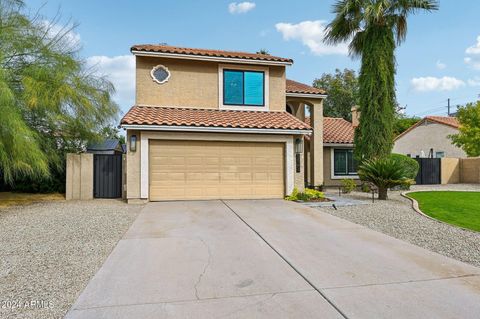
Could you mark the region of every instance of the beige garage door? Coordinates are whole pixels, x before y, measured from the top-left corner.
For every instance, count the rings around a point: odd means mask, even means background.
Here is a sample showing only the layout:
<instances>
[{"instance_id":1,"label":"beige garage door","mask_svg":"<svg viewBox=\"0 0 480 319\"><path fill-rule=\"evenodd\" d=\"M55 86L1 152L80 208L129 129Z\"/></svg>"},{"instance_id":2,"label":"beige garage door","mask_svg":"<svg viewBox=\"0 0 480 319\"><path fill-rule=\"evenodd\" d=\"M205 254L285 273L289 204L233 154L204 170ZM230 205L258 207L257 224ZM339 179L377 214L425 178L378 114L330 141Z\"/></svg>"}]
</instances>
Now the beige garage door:
<instances>
[{"instance_id":1,"label":"beige garage door","mask_svg":"<svg viewBox=\"0 0 480 319\"><path fill-rule=\"evenodd\" d=\"M284 197L284 144L280 143L215 142L211 141L174 141L150 140L149 177L150 184L149 191L150 200L227 199L280 198Z\"/></svg>"}]
</instances>

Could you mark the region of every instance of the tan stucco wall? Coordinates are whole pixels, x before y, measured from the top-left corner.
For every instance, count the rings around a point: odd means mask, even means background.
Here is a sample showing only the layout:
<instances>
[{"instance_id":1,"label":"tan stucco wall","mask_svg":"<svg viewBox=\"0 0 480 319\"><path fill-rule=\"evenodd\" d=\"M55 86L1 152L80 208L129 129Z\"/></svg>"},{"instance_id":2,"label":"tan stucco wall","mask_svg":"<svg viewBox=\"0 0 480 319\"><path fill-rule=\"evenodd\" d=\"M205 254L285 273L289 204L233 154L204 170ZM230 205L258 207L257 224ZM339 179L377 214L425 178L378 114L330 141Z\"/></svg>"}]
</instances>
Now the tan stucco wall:
<instances>
[{"instance_id":1,"label":"tan stucco wall","mask_svg":"<svg viewBox=\"0 0 480 319\"><path fill-rule=\"evenodd\" d=\"M420 156L422 149L427 157L431 148L433 148L434 152L441 151L445 151L445 157L466 157L465 151L453 145L451 141L447 136L453 134L457 134L459 130L448 126L431 122L426 122L429 124L423 124L415 128L395 141L393 152L405 155L410 153L412 157Z\"/></svg>"},{"instance_id":2,"label":"tan stucco wall","mask_svg":"<svg viewBox=\"0 0 480 319\"><path fill-rule=\"evenodd\" d=\"M93 154L74 154L68 153L66 160L66 200L88 200L93 199Z\"/></svg>"},{"instance_id":3,"label":"tan stucco wall","mask_svg":"<svg viewBox=\"0 0 480 319\"><path fill-rule=\"evenodd\" d=\"M480 183L480 158L463 158L465 159L461 159L460 168L460 179L461 183L473 183L477 184Z\"/></svg>"},{"instance_id":4,"label":"tan stucco wall","mask_svg":"<svg viewBox=\"0 0 480 319\"><path fill-rule=\"evenodd\" d=\"M140 131L127 130L127 142L126 167L126 196L127 200L140 198L140 163L141 145L140 141L141 137ZM135 152L130 152L130 139L132 135L136 135L137 139Z\"/></svg>"},{"instance_id":5,"label":"tan stucco wall","mask_svg":"<svg viewBox=\"0 0 480 319\"><path fill-rule=\"evenodd\" d=\"M128 202L138 202L137 200L141 199L141 145L140 141L142 136L151 139L159 138L160 139L183 140L201 140L224 141L233 141L284 142L291 141L294 145L294 136L288 135L249 134L209 133L177 132L140 131L127 130L127 149L126 162L127 172L126 176L127 184L127 196ZM295 173L295 149L293 145L292 155L293 159L293 180L294 186L301 190L304 188L304 170L303 161L301 157L301 173ZM131 152L129 147L131 135L137 135L137 148L136 152Z\"/></svg>"},{"instance_id":6,"label":"tan stucco wall","mask_svg":"<svg viewBox=\"0 0 480 319\"><path fill-rule=\"evenodd\" d=\"M460 183L460 165L461 159L455 158L442 158L441 161L441 184L449 184Z\"/></svg>"},{"instance_id":7,"label":"tan stucco wall","mask_svg":"<svg viewBox=\"0 0 480 319\"><path fill-rule=\"evenodd\" d=\"M136 104L141 105L166 106L175 107L208 108L219 109L219 63L215 62L153 57L146 57L136 56ZM286 79L285 76L285 66L261 66L269 69L269 109L272 111L284 111L286 103L285 96ZM169 69L171 76L167 83L159 84L153 81L150 75L152 68L160 64L163 65ZM222 63L223 67L229 65ZM235 63L230 65L235 68ZM244 68L249 66L242 65Z\"/></svg>"}]
</instances>

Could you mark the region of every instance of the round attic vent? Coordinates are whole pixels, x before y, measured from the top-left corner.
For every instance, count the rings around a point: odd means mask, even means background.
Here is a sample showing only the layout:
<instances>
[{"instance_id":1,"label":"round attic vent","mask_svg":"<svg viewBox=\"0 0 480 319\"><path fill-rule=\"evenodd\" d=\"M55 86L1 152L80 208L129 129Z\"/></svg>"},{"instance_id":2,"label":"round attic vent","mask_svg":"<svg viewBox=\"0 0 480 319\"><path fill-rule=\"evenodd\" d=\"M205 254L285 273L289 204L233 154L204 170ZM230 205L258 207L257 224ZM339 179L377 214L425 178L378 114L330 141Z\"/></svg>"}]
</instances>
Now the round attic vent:
<instances>
[{"instance_id":1,"label":"round attic vent","mask_svg":"<svg viewBox=\"0 0 480 319\"><path fill-rule=\"evenodd\" d=\"M167 67L166 67L162 65L156 65L151 71L151 76L153 80L159 84L162 84L168 81L171 75Z\"/></svg>"}]
</instances>

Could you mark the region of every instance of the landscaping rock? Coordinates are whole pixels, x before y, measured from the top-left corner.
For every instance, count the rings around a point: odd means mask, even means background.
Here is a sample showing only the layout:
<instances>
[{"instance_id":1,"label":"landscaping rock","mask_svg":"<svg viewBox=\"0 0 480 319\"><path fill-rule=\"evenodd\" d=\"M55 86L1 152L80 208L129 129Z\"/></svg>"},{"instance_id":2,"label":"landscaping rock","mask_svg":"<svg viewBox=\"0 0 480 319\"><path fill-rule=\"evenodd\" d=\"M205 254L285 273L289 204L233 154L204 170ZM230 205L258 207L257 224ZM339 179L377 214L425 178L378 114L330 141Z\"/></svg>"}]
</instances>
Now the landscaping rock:
<instances>
[{"instance_id":1,"label":"landscaping rock","mask_svg":"<svg viewBox=\"0 0 480 319\"><path fill-rule=\"evenodd\" d=\"M322 211L367 227L438 253L480 267L480 233L466 230L430 219L414 211L410 200L402 197L399 191L389 191L389 201L377 201L363 205L345 206L340 206L336 209L325 207L317 207ZM411 190L473 190L480 191L480 185L455 185L433 186L413 186ZM362 200L366 202L371 198L371 194L357 192L344 196L356 200Z\"/></svg>"},{"instance_id":2,"label":"landscaping rock","mask_svg":"<svg viewBox=\"0 0 480 319\"><path fill-rule=\"evenodd\" d=\"M0 209L0 270L0 318L62 318L66 313L136 217L142 206L130 206L118 200L77 201L46 202L31 205Z\"/></svg>"}]
</instances>

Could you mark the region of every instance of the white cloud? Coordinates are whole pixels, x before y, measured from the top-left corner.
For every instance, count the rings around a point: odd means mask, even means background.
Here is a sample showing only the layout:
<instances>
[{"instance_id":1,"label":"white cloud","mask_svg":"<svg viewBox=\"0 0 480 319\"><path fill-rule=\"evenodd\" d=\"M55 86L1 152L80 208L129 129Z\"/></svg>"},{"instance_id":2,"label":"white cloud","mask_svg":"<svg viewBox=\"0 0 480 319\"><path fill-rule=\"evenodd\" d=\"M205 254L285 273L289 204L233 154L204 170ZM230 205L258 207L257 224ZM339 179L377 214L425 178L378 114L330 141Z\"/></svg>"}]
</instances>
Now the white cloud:
<instances>
[{"instance_id":1,"label":"white cloud","mask_svg":"<svg viewBox=\"0 0 480 319\"><path fill-rule=\"evenodd\" d=\"M466 57L465 56L464 61L467 65L470 65L473 69L480 70L480 57L479 59L470 57Z\"/></svg>"},{"instance_id":2,"label":"white cloud","mask_svg":"<svg viewBox=\"0 0 480 319\"><path fill-rule=\"evenodd\" d=\"M476 76L476 77L467 80L468 85L474 87L479 87L480 85L480 77Z\"/></svg>"},{"instance_id":3,"label":"white cloud","mask_svg":"<svg viewBox=\"0 0 480 319\"><path fill-rule=\"evenodd\" d=\"M324 55L335 54L348 55L348 48L347 44L343 44L333 46L325 44L324 42L326 27L325 21L319 20L313 21L304 21L297 24L287 23L277 23L275 26L278 32L282 33L283 38L285 41L294 40L300 41L309 48L312 53L316 55Z\"/></svg>"},{"instance_id":4,"label":"white cloud","mask_svg":"<svg viewBox=\"0 0 480 319\"><path fill-rule=\"evenodd\" d=\"M470 56L465 57L464 60L465 63L473 68L473 69L480 70L480 36L478 36L477 39L477 43L474 45L466 49L465 53Z\"/></svg>"},{"instance_id":5,"label":"white cloud","mask_svg":"<svg viewBox=\"0 0 480 319\"><path fill-rule=\"evenodd\" d=\"M456 78L446 76L441 78L431 77L424 77L414 78L411 80L411 84L414 90L418 92L443 91L449 91L457 89L461 87L465 86L465 82Z\"/></svg>"},{"instance_id":6,"label":"white cloud","mask_svg":"<svg viewBox=\"0 0 480 319\"><path fill-rule=\"evenodd\" d=\"M119 56L110 57L106 56L92 56L87 59L87 66L93 69L96 74L107 77L114 85L116 90L114 97L114 99L124 111L128 110L134 103L135 91L135 59L133 55L123 55Z\"/></svg>"},{"instance_id":7,"label":"white cloud","mask_svg":"<svg viewBox=\"0 0 480 319\"><path fill-rule=\"evenodd\" d=\"M477 39L477 43L474 45L466 49L466 54L473 55L480 55L480 36L478 36Z\"/></svg>"},{"instance_id":8,"label":"white cloud","mask_svg":"<svg viewBox=\"0 0 480 319\"><path fill-rule=\"evenodd\" d=\"M436 63L436 65L437 69L442 70L446 68L447 66L447 65L439 60Z\"/></svg>"},{"instance_id":9,"label":"white cloud","mask_svg":"<svg viewBox=\"0 0 480 319\"><path fill-rule=\"evenodd\" d=\"M256 4L252 2L240 2L242 3L231 2L228 7L228 11L232 14L239 14L246 13L249 11L253 10L256 6Z\"/></svg>"}]
</instances>

